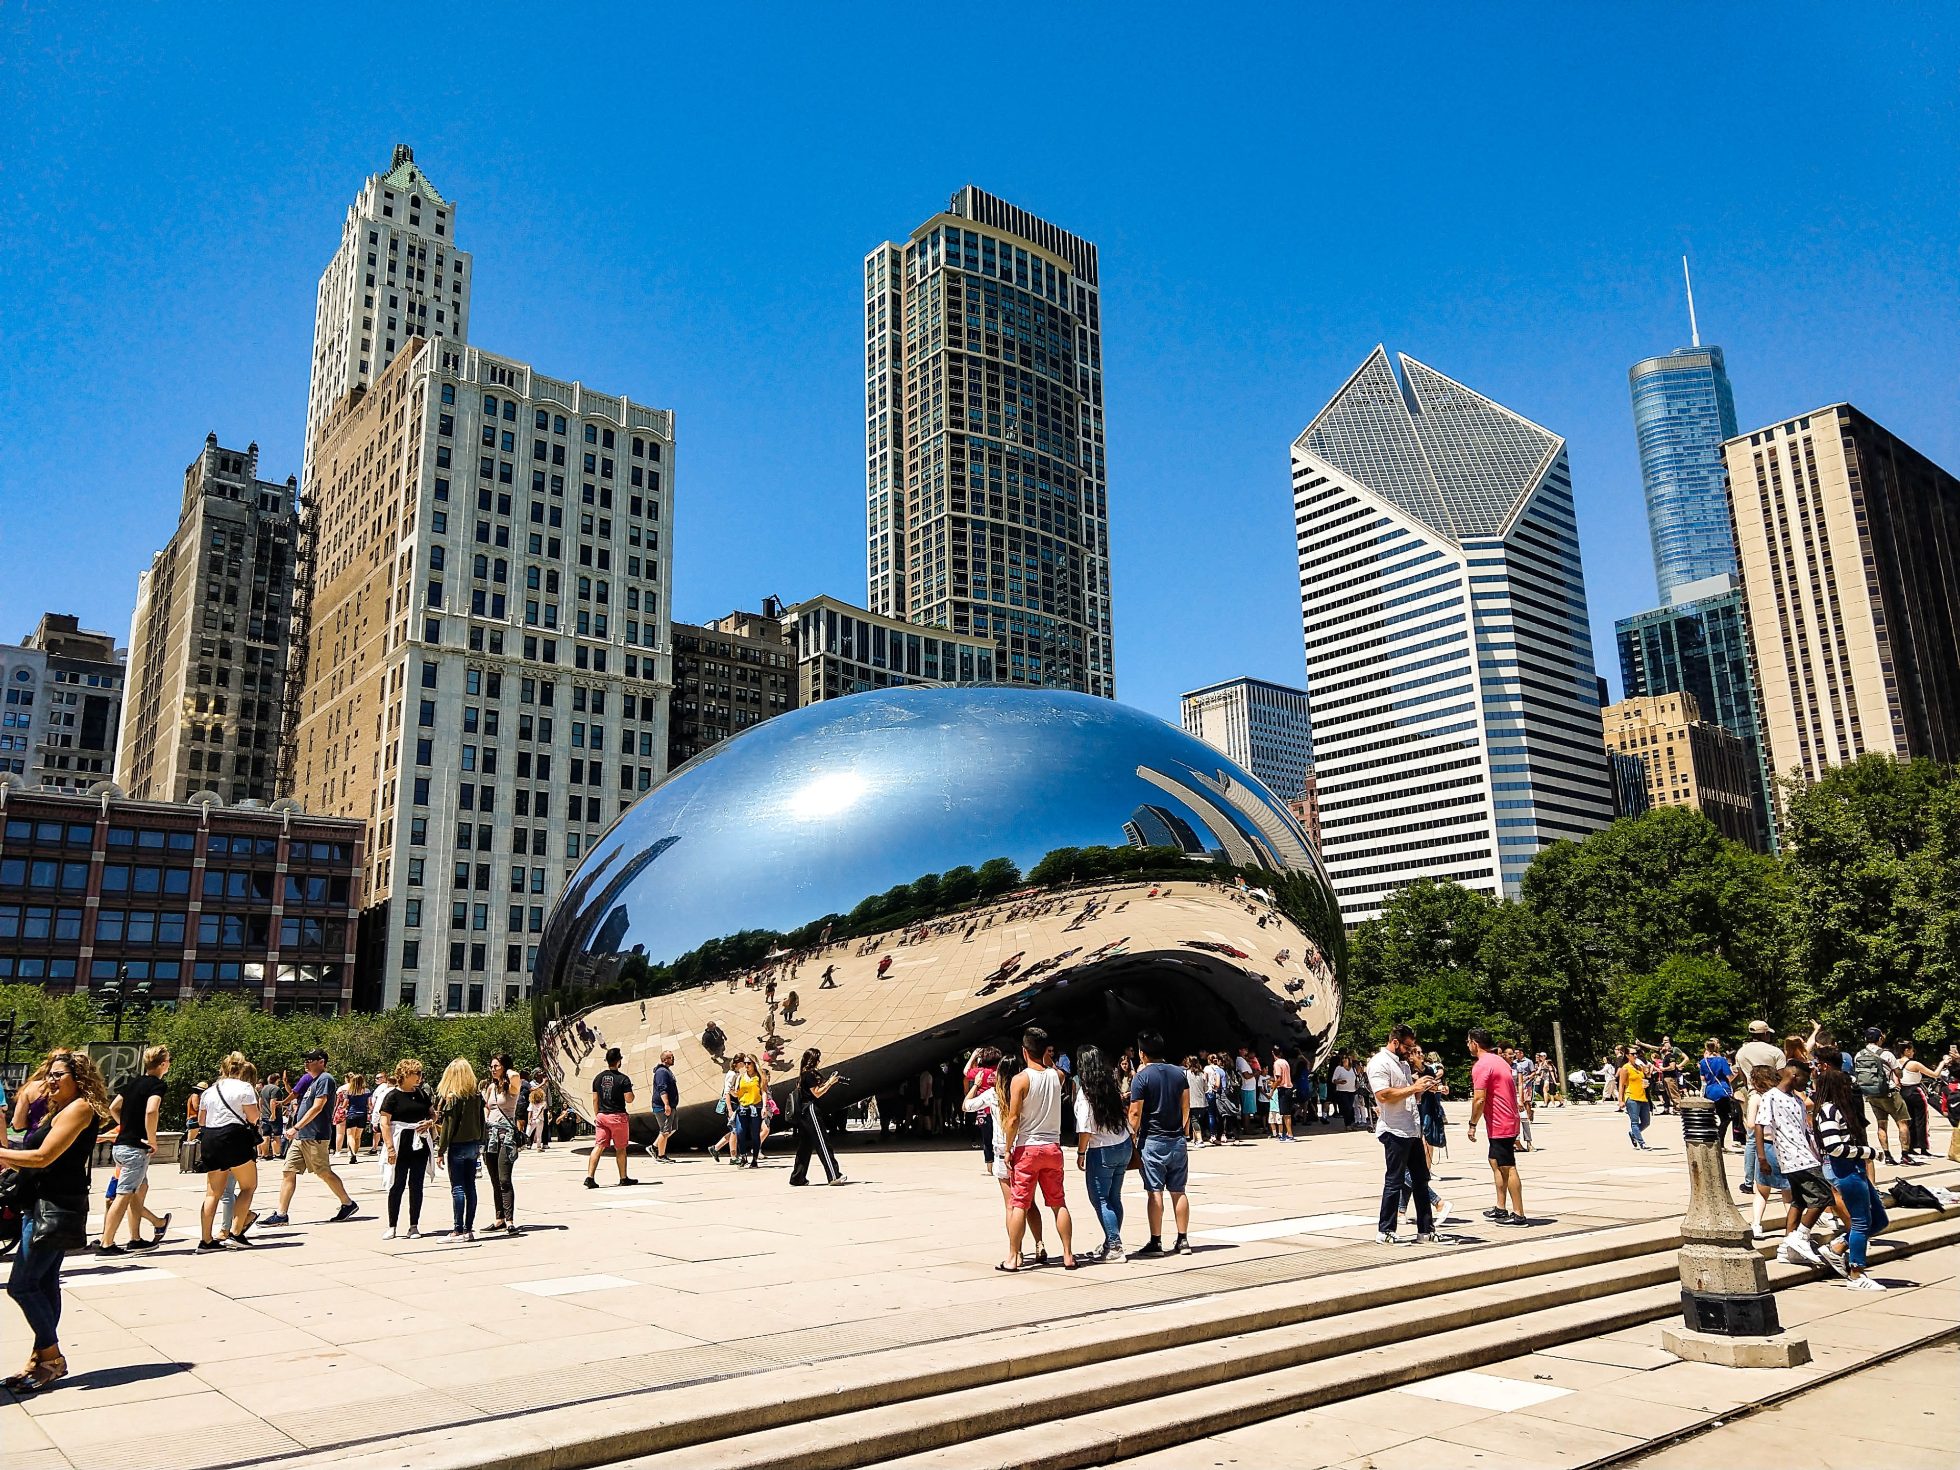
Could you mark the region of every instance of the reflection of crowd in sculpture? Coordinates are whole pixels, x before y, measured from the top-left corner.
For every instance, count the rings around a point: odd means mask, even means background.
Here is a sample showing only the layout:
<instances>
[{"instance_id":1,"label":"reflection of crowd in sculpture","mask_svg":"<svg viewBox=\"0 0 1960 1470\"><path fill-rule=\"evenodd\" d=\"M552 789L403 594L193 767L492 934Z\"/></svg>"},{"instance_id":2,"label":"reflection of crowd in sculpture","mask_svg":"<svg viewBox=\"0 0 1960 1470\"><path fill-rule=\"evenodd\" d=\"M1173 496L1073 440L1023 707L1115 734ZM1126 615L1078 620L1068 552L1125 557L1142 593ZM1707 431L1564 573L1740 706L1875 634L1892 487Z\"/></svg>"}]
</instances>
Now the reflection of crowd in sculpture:
<instances>
[{"instance_id":1,"label":"reflection of crowd in sculpture","mask_svg":"<svg viewBox=\"0 0 1960 1470\"><path fill-rule=\"evenodd\" d=\"M760 964L688 987L702 996L724 985L729 996L756 993L763 1011L752 1054L765 1085L792 1068L787 1030L807 1023L812 1017L797 988L805 965L821 966L815 991L835 990L849 983L849 961L877 958L865 980L889 980L902 951L958 935L964 945L986 932L1063 916L1063 936L1180 893L1223 894L1262 928L1285 924L1294 942L1272 956L1284 973L1278 978L1240 966L1274 992L1278 1003L1300 1015L1333 990L1333 970L1319 944L1287 919L1268 893L1231 882L1141 883L1118 880L1065 891L1026 889L942 917L860 937L827 938L794 950L775 949ZM1067 984L1073 971L1129 953L1133 935L1124 934L1091 947L1074 945L1030 961L1027 950L1015 952L982 977L974 994L982 999L1022 986L1030 1006L1035 992ZM592 1016L607 1004L599 1004L546 1025L543 1048L555 1081L565 1088L565 1076L581 1077L586 1060L606 1044ZM703 1045L719 1065L727 1065L731 1040L747 1054L748 1038L714 1020L703 1032ZM1180 941L1238 963L1251 958L1244 950L1200 937ZM646 1021L646 1001L639 1001L641 1020Z\"/></svg>"}]
</instances>

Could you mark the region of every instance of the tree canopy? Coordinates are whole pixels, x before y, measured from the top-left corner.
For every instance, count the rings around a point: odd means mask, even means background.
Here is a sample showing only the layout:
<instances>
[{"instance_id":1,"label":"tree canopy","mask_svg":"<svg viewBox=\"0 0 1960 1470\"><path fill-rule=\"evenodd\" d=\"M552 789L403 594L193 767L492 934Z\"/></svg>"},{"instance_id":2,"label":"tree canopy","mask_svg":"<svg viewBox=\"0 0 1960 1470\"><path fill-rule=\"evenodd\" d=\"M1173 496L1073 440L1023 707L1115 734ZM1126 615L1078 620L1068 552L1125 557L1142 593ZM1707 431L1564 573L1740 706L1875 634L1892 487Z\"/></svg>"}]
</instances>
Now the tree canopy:
<instances>
[{"instance_id":1,"label":"tree canopy","mask_svg":"<svg viewBox=\"0 0 1960 1470\"><path fill-rule=\"evenodd\" d=\"M1752 1018L1803 1031L1818 1019L1844 1037L1869 1024L1930 1042L1960 1033L1960 776L1951 765L1869 756L1787 789L1783 852L1764 856L1726 839L1698 811L1667 806L1542 850L1524 875L1516 901L1500 901L1446 882L1422 879L1393 894L1380 916L1354 931L1342 1040L1370 1045L1396 1023L1411 1024L1426 1042L1454 1052L1471 1024L1521 1045L1549 1048L1553 1019L1563 1025L1569 1065L1580 1065L1629 1037L1734 1040Z\"/></svg>"}]
</instances>

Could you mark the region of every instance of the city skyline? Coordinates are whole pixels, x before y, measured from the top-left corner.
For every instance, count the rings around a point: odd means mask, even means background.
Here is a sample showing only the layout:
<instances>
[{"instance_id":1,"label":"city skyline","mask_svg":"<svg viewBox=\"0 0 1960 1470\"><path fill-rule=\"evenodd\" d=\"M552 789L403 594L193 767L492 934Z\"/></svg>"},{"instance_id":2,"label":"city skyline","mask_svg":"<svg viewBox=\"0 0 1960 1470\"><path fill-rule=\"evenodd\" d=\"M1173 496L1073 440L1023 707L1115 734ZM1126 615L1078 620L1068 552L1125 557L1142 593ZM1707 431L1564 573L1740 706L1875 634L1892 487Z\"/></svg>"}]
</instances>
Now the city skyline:
<instances>
[{"instance_id":1,"label":"city skyline","mask_svg":"<svg viewBox=\"0 0 1960 1470\"><path fill-rule=\"evenodd\" d=\"M536 136L536 108L501 117L344 79L353 42L318 22L267 29L138 16L115 28L19 14L6 20L19 125L3 148L23 203L8 228L18 266L3 315L12 356L30 366L0 388L17 449L0 472L0 637L18 637L51 609L127 638L137 573L170 534L185 451L209 428L227 445L255 439L278 476L301 466L316 283L351 187L407 141L465 215L464 242L511 239L469 321L470 335L675 407L689 439L691 493L681 515L673 613L697 619L769 592L849 588L860 557L862 251L968 181L1098 242L1108 319L1116 673L1123 698L1173 720L1180 690L1234 672L1295 684L1302 676L1280 450L1369 344L1388 337L1564 435L1570 443L1582 536L1592 546L1642 545L1646 528L1624 365L1687 343L1677 255L1692 248L1705 340L1723 342L1746 425L1849 399L1942 465L1960 459L1960 428L1946 408L1960 314L1937 278L1953 180L1924 177L1918 161L1950 151L1955 122L1929 63L1941 26L1880 16L1839 43L1838 65L1862 81L1812 117L1760 76L1733 79L1728 151L1761 155L1746 201L1717 161L1680 158L1663 177L1609 127L1634 98L1689 69L1677 46L1629 16L1588 21L1619 70L1575 51L1572 97L1547 103L1569 131L1455 113L1469 145L1500 161L1470 214L1468 184L1432 183L1407 200L1409 142L1467 94L1447 79L1467 53L1519 74L1555 43L1506 57L1499 37L1435 30L1396 60L1398 82L1437 80L1437 97L1331 160L1315 190L1293 190L1282 168L1309 129L1256 97L1300 27L1278 20L1192 37L1181 60L1214 116L1154 120L1125 91L1143 41L1120 37L1084 77L1095 165L1033 161L1007 138L935 136L842 155L833 145L863 125L855 109L817 103L796 26L758 37L740 67L692 17L674 38L703 57L654 113L599 86L554 92L552 137ZM601 168L573 164L560 137L655 120L671 133L657 202L631 204ZM215 56L269 57L276 42L292 100L240 136L216 105ZM1647 557L1596 557L1588 569L1596 663L1614 673L1613 621L1653 605ZM1855 230L1824 234L1776 189L1827 147L1841 161ZM100 529L81 573L62 552L72 541L73 443L93 443L86 482ZM465 37L457 66L490 89L520 62ZM1330 191L1364 227L1337 241L1311 227ZM621 289L562 291L542 310L529 283L587 274ZM1743 17L1701 17L1704 46L1754 31ZM1336 83L1350 101L1387 82L1385 60ZM816 205L788 238L770 228L790 195ZM1800 289L1825 274L1838 289L1795 310ZM1548 213L1541 182L1550 169L1566 191ZM1245 158L1206 170L1228 135ZM1496 213L1514 226L1488 242L1479 223ZM1659 118L1660 150L1690 124ZM1782 36L1774 55L1798 62L1801 43ZM790 120L809 135L775 153ZM1592 148L1600 166L1568 172Z\"/></svg>"}]
</instances>

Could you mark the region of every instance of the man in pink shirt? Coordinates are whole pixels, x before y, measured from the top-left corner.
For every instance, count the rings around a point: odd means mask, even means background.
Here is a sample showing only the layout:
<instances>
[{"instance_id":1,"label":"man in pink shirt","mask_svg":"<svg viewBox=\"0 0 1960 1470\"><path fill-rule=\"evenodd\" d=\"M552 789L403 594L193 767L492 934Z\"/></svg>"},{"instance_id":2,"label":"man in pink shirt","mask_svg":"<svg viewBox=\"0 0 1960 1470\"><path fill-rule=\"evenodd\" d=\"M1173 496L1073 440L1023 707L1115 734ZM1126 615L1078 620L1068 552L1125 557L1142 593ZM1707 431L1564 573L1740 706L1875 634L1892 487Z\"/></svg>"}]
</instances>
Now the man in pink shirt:
<instances>
[{"instance_id":1,"label":"man in pink shirt","mask_svg":"<svg viewBox=\"0 0 1960 1470\"><path fill-rule=\"evenodd\" d=\"M1283 1048L1275 1046L1273 1051L1271 1112L1270 1116L1272 1136L1283 1141L1293 1141L1293 1112L1295 1096L1292 1068Z\"/></svg>"},{"instance_id":2,"label":"man in pink shirt","mask_svg":"<svg viewBox=\"0 0 1960 1470\"><path fill-rule=\"evenodd\" d=\"M1466 1041L1473 1060L1471 1110L1467 1138L1474 1144L1480 1119L1487 1120L1488 1154L1495 1190L1495 1207L1484 1211L1484 1217L1499 1225L1522 1226L1528 1223L1523 1210L1522 1185L1514 1154L1521 1125L1514 1073L1510 1065L1496 1049L1488 1031L1481 1028L1470 1030Z\"/></svg>"}]
</instances>

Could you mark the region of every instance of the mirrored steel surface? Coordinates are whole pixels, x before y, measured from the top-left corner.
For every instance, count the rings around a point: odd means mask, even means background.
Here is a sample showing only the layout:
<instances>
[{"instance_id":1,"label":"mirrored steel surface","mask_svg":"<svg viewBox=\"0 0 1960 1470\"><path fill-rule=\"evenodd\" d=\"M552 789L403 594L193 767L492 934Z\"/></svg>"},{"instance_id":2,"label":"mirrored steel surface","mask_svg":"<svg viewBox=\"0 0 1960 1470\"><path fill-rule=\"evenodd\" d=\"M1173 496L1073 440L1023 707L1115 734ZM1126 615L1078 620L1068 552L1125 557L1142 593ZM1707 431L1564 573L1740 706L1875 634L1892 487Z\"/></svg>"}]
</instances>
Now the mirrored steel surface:
<instances>
[{"instance_id":1,"label":"mirrored steel surface","mask_svg":"<svg viewBox=\"0 0 1960 1470\"><path fill-rule=\"evenodd\" d=\"M675 1052L684 1135L696 1140L721 1131L714 1109L727 1055L762 1054L781 1097L806 1047L846 1077L825 1105L894 1094L904 1080L1041 1023L1066 1051L1090 1042L1121 1050L1145 1027L1163 1031L1173 1054L1285 1043L1301 1075L1324 1058L1339 1021L1346 947L1337 904L1302 827L1280 801L1219 752L1152 716L1091 696L1024 689L913 688L865 692L778 716L696 758L631 808L589 854L554 911L540 948L535 1003L547 1064L582 1113L607 1046L620 1046L636 1089L634 1133L650 1137L651 1072L663 1048Z\"/></svg>"}]
</instances>

